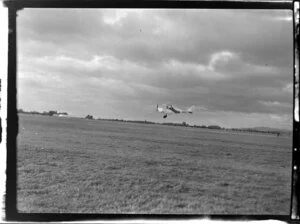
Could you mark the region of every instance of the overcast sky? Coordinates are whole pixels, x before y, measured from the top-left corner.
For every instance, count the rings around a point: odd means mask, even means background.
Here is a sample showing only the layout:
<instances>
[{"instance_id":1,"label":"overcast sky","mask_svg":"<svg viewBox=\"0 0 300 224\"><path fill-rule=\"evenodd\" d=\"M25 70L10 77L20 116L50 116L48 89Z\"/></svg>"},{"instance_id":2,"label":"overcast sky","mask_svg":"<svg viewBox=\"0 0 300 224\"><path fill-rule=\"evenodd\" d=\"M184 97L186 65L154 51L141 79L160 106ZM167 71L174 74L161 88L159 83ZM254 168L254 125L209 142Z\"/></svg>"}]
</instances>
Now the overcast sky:
<instances>
[{"instance_id":1,"label":"overcast sky","mask_svg":"<svg viewBox=\"0 0 300 224\"><path fill-rule=\"evenodd\" d=\"M191 124L208 125L216 124L225 127L248 127L263 126L292 129L292 100L293 56L292 11L255 10L182 10L155 10L67 9L24 9L18 12L18 107L27 110L45 111L52 110L65 111L74 116L85 116L91 113L94 117L148 120L163 122L186 122ZM184 109L194 104L196 109L193 115L173 115L165 119L155 111L156 104L170 103Z\"/></svg>"}]
</instances>

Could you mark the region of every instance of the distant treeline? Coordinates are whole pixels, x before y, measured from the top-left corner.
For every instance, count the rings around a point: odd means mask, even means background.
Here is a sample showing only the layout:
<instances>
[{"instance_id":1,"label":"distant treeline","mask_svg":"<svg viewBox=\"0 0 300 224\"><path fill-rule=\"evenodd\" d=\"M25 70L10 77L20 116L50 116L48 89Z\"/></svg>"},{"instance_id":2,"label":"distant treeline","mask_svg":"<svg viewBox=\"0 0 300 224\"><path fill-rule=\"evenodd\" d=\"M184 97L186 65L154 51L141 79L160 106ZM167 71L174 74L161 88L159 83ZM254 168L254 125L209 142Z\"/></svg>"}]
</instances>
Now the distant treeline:
<instances>
[{"instance_id":1,"label":"distant treeline","mask_svg":"<svg viewBox=\"0 0 300 224\"><path fill-rule=\"evenodd\" d=\"M239 132L261 133L268 134L273 134L278 136L283 135L291 135L292 133L291 131L277 130L271 130L273 129L268 130L268 128L264 128L267 130L261 130L254 128L224 128L217 125L190 125L185 122L179 123L166 122L162 123L158 123L145 120L136 120L114 119L110 119L98 118L97 120L113 121L122 122L134 123L151 124L165 125L172 126L179 126L195 128L200 128L217 130L221 130ZM64 112L58 112L54 110L46 111L42 112L32 111L27 112L19 108L18 113L20 113L37 115L56 116L68 116L68 113ZM94 120L96 119L92 115L88 115L83 118L85 119Z\"/></svg>"},{"instance_id":2,"label":"distant treeline","mask_svg":"<svg viewBox=\"0 0 300 224\"><path fill-rule=\"evenodd\" d=\"M28 114L37 115L52 116L66 116L69 114L66 112L58 112L54 110L46 111L45 111L41 113L42 112L32 111L25 111L21 109L18 109L18 113Z\"/></svg>"},{"instance_id":3,"label":"distant treeline","mask_svg":"<svg viewBox=\"0 0 300 224\"><path fill-rule=\"evenodd\" d=\"M230 131L246 132L262 133L274 134L280 136L278 135L284 134L280 131L264 130L260 130L248 128L242 129L233 128L229 130L232 130ZM284 132L287 134L288 134L288 132Z\"/></svg>"},{"instance_id":4,"label":"distant treeline","mask_svg":"<svg viewBox=\"0 0 300 224\"><path fill-rule=\"evenodd\" d=\"M239 132L247 132L256 133L273 134L278 136L283 135L291 135L291 132L287 131L283 131L277 130L279 131L271 130L260 130L248 128L227 128L221 127L217 125L190 125L185 122L179 123L174 123L170 122L160 123L152 122L144 120L145 121L135 120L115 119L104 119L100 118L96 120L114 121L123 122L135 123L154 124L164 125L173 126L181 126L195 128L200 128L217 130L221 130Z\"/></svg>"},{"instance_id":5,"label":"distant treeline","mask_svg":"<svg viewBox=\"0 0 300 224\"><path fill-rule=\"evenodd\" d=\"M209 126L201 125L190 125L185 122L179 123L174 123L170 122L158 123L145 120L144 121L138 120L134 120L116 119L104 119L100 118L96 120L114 121L122 122L139 123L152 124L156 124L172 126L182 126L189 127L200 128L217 129L224 129L217 125L207 125Z\"/></svg>"},{"instance_id":6,"label":"distant treeline","mask_svg":"<svg viewBox=\"0 0 300 224\"><path fill-rule=\"evenodd\" d=\"M133 120L117 119L106 119L98 118L97 120L113 121L124 122L135 123L139 123L154 124L160 124L158 123L152 122L144 120L145 121L137 120Z\"/></svg>"}]
</instances>

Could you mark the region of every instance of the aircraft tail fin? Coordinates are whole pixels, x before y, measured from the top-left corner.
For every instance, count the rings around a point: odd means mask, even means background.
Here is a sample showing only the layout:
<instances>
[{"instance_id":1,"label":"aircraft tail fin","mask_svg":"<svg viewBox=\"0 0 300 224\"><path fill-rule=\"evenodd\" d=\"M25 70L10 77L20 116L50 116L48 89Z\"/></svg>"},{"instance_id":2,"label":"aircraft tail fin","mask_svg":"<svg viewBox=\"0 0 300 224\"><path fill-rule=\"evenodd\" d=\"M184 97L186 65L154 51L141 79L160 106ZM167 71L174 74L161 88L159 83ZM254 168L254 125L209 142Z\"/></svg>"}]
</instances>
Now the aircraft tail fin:
<instances>
[{"instance_id":1,"label":"aircraft tail fin","mask_svg":"<svg viewBox=\"0 0 300 224\"><path fill-rule=\"evenodd\" d=\"M188 111L187 109L188 113L193 113L193 112L195 108L195 106L193 104L189 109L188 107Z\"/></svg>"}]
</instances>

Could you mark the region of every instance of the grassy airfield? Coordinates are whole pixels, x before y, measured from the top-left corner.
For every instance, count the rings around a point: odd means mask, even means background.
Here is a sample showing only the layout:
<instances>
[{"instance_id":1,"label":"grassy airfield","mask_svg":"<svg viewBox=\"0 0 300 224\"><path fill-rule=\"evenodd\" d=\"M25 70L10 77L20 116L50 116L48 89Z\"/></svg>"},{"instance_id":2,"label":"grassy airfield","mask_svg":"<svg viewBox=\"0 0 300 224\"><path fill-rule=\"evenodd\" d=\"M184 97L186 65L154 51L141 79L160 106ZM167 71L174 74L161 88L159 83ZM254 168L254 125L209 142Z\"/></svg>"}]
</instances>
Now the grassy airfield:
<instances>
[{"instance_id":1,"label":"grassy airfield","mask_svg":"<svg viewBox=\"0 0 300 224\"><path fill-rule=\"evenodd\" d=\"M264 214L289 215L291 182L291 137L260 134L240 133L181 127L167 126L155 124L143 124L92 120L25 115L20 115L20 124L18 140L18 161L17 168L18 176L17 207L20 212L57 213L106 213L181 214Z\"/></svg>"}]
</instances>

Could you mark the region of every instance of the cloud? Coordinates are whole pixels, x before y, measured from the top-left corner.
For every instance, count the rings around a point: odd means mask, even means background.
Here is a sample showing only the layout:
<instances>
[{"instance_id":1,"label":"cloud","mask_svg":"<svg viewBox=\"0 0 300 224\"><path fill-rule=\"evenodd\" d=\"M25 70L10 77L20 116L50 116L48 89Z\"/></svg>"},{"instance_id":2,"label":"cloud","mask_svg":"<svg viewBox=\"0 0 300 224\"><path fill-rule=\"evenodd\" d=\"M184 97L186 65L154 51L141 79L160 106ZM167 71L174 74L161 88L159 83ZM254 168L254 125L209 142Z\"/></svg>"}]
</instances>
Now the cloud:
<instances>
[{"instance_id":1,"label":"cloud","mask_svg":"<svg viewBox=\"0 0 300 224\"><path fill-rule=\"evenodd\" d=\"M228 63L228 61L232 59L232 58L236 56L232 53L228 51L221 51L223 52L219 52L212 54L211 58L209 62L208 67L210 70L214 70L214 68L220 64L223 65Z\"/></svg>"},{"instance_id":2,"label":"cloud","mask_svg":"<svg viewBox=\"0 0 300 224\"><path fill-rule=\"evenodd\" d=\"M235 113L264 114L264 118L273 121L265 115L271 113L282 116L291 112L292 104L293 55L291 11L256 10L211 10L191 9L187 10L121 9L117 10L107 9L98 10L92 9L83 10L71 9L26 9L19 12L18 21L18 59L20 96L19 100L22 107L33 107L30 102L34 99L38 107L45 108L43 101L52 106L69 108L75 113L77 109L83 113L89 109L74 104L80 102L88 108L96 108L99 112L102 104L108 105L105 113L108 114L122 106L128 115L135 114L130 109L142 104L145 109L157 103L171 102L180 106L195 105L199 108L205 108L207 113ZM213 120L221 120L214 116Z\"/></svg>"},{"instance_id":3,"label":"cloud","mask_svg":"<svg viewBox=\"0 0 300 224\"><path fill-rule=\"evenodd\" d=\"M127 10L125 10L119 9L121 10L113 11L107 11L104 13L102 18L104 23L108 24L109 25L116 25L120 24L120 23L128 14Z\"/></svg>"},{"instance_id":4,"label":"cloud","mask_svg":"<svg viewBox=\"0 0 300 224\"><path fill-rule=\"evenodd\" d=\"M276 20L289 22L293 20L293 17L291 16L280 16L273 18Z\"/></svg>"},{"instance_id":5,"label":"cloud","mask_svg":"<svg viewBox=\"0 0 300 224\"><path fill-rule=\"evenodd\" d=\"M293 83L288 83L282 88L282 92L283 91L287 93L289 93L290 96L293 92Z\"/></svg>"},{"instance_id":6,"label":"cloud","mask_svg":"<svg viewBox=\"0 0 300 224\"><path fill-rule=\"evenodd\" d=\"M43 39L43 42L56 42L58 46L66 47L71 44L75 50L82 45L92 54L103 54L114 55L118 54L119 58L142 61L146 60L156 62L174 57L181 61L191 61L205 63L209 60L208 55L224 49L230 49L252 60L257 59L259 55L265 54L269 57L262 61L272 63L276 57L278 61L286 60L286 55L282 56L285 51L277 51L285 47L289 47L287 39L291 38L292 25L282 21L264 19L270 11L263 11L259 12L240 10L185 10L124 10L68 10L31 10L20 13L20 31L25 38L36 37L36 39ZM124 16L116 16L119 25L111 25L104 22L108 14L116 15L120 14ZM276 16L280 16L282 13L277 12ZM236 29L228 29L228 27L236 27ZM88 39L89 45L85 44ZM263 60L254 60L258 62Z\"/></svg>"}]
</instances>

